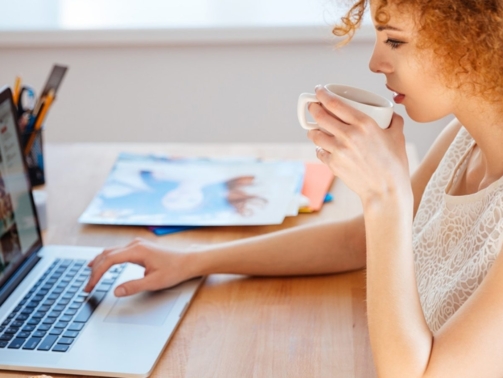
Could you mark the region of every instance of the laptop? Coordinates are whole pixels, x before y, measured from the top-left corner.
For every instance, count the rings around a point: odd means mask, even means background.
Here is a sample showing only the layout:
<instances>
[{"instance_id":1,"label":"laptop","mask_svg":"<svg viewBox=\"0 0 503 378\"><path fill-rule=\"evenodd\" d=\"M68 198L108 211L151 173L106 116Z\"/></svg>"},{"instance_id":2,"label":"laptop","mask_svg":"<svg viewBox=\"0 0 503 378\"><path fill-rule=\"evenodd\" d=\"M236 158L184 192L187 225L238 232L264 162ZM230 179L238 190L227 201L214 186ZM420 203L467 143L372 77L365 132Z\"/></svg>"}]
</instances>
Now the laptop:
<instances>
[{"instance_id":1,"label":"laptop","mask_svg":"<svg viewBox=\"0 0 503 378\"><path fill-rule=\"evenodd\" d=\"M145 377L149 375L174 332L202 281L202 278L191 280L167 290L141 293L130 297L116 298L113 294L114 288L120 283L143 276L143 268L133 264L116 265L107 272L90 294L82 291L91 272L86 263L103 250L99 248L70 246L43 246L26 167L20 147L20 142L10 88L0 88L0 370L28 371L42 373L77 374L122 377Z\"/></svg>"}]
</instances>

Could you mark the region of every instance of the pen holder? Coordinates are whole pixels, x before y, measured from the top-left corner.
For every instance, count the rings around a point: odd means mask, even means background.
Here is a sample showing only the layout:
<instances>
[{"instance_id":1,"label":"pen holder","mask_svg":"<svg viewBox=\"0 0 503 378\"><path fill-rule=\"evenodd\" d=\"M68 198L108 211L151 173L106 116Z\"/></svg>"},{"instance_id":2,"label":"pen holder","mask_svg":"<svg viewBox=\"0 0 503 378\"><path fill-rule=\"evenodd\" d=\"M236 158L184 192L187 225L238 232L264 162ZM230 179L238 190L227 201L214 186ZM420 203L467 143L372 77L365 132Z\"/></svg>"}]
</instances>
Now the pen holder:
<instances>
[{"instance_id":1,"label":"pen holder","mask_svg":"<svg viewBox=\"0 0 503 378\"><path fill-rule=\"evenodd\" d=\"M45 184L44 163L42 134L43 128L40 129L35 131L26 132L21 135L22 150L25 156L30 181L32 187ZM28 145L30 145L29 151L25 151Z\"/></svg>"}]
</instances>

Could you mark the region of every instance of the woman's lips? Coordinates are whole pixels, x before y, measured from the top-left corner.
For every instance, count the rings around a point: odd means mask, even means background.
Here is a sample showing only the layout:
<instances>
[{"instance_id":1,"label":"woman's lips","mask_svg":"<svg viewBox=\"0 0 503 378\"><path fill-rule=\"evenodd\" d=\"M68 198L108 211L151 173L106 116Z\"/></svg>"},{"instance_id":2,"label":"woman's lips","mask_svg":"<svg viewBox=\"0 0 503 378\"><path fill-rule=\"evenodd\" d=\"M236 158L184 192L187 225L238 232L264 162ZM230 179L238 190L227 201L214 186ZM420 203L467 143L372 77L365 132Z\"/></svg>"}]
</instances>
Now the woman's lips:
<instances>
[{"instance_id":1,"label":"woman's lips","mask_svg":"<svg viewBox=\"0 0 503 378\"><path fill-rule=\"evenodd\" d=\"M393 95L393 100L398 104L402 103L404 101L405 95L396 91L393 88L389 87L386 83L386 87L391 91L394 92Z\"/></svg>"},{"instance_id":2,"label":"woman's lips","mask_svg":"<svg viewBox=\"0 0 503 378\"><path fill-rule=\"evenodd\" d=\"M405 95L404 94L394 93L393 98L393 99L395 102L395 103L399 104L403 102L405 97Z\"/></svg>"}]
</instances>

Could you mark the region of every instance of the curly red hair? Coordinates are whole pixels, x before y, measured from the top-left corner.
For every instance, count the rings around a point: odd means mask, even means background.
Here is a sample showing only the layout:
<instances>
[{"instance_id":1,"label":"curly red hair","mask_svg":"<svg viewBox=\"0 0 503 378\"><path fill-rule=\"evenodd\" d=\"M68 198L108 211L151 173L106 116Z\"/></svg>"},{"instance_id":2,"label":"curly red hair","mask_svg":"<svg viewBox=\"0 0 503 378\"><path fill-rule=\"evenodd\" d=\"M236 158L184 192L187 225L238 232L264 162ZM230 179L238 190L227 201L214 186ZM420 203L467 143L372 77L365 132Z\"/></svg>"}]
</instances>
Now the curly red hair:
<instances>
[{"instance_id":1,"label":"curly red hair","mask_svg":"<svg viewBox=\"0 0 503 378\"><path fill-rule=\"evenodd\" d=\"M417 43L418 48L432 51L437 59L436 64L440 65L446 84L452 87L467 89L472 94L481 96L488 101L498 102L503 100L503 3L498 0L375 0L379 2L376 9L375 20L377 24L386 24L390 19L389 6L404 8L408 11L412 11L416 18L419 33ZM370 0L357 0L352 6L345 16L341 18L341 23L333 28L333 34L337 36L347 36L346 42L350 40L361 23L363 15Z\"/></svg>"}]
</instances>

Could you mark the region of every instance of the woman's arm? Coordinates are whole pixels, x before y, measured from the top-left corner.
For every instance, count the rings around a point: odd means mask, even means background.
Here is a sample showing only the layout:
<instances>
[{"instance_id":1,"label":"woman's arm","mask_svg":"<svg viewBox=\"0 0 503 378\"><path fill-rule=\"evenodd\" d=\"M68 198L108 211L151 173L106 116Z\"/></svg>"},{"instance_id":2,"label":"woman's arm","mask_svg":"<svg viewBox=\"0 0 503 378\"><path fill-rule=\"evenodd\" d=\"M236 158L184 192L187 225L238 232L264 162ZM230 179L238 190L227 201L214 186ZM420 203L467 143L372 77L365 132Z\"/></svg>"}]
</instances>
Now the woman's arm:
<instances>
[{"instance_id":1,"label":"woman's arm","mask_svg":"<svg viewBox=\"0 0 503 378\"><path fill-rule=\"evenodd\" d=\"M316 94L321 103L310 103L309 109L315 120L326 132L311 129L307 134L315 145L322 147L317 152L318 158L324 163L360 197L363 206L366 232L367 276L367 309L370 339L377 371L380 377L417 378L422 376L428 363L433 338L424 318L416 285L412 247L412 223L414 215L414 193L409 173L403 131L403 119L395 114L388 129L382 130L371 118L347 105L321 87L316 87Z\"/></svg>"},{"instance_id":2,"label":"woman's arm","mask_svg":"<svg viewBox=\"0 0 503 378\"><path fill-rule=\"evenodd\" d=\"M365 234L363 217L360 216L349 221L341 222L329 222L296 227L251 238L243 239L210 247L199 253L189 254L188 259L194 267L194 275L205 275L215 273L233 273L237 274L278 276L283 275L301 275L334 273L364 268L365 264Z\"/></svg>"},{"instance_id":3,"label":"woman's arm","mask_svg":"<svg viewBox=\"0 0 503 378\"><path fill-rule=\"evenodd\" d=\"M420 302L415 275L414 260L412 247L413 192L402 187L396 187L375 197L364 205L365 222L367 231L367 309L370 338L378 375L384 377L404 377L417 378L422 377L427 367L433 343L433 337L425 320Z\"/></svg>"},{"instance_id":4,"label":"woman's arm","mask_svg":"<svg viewBox=\"0 0 503 378\"><path fill-rule=\"evenodd\" d=\"M111 266L125 262L132 262L145 267L145 278L120 284L115 290L115 294L119 296L129 295L146 290L156 290L172 286L191 278L214 273L225 273L255 275L300 275L333 273L363 268L365 264L365 234L363 216L343 222L328 222L296 227L260 236L215 245L203 246L187 251L177 250L160 246L142 239L136 239L126 246L107 249L93 260L89 265L93 269L85 291L91 291L101 277Z\"/></svg>"},{"instance_id":5,"label":"woman's arm","mask_svg":"<svg viewBox=\"0 0 503 378\"><path fill-rule=\"evenodd\" d=\"M458 360L449 354L449 347L457 350L455 332L451 333L450 340L445 341L444 356L440 356L434 347L437 342L425 321L416 284L412 243L412 221L423 193L425 184L414 188L414 182L409 179L403 132L403 120L398 116L394 117L389 129L381 130L372 119L341 102L324 89L318 88L317 95L321 105L314 103L309 106L314 118L330 135L316 130L309 131L309 136L322 150L318 151L318 157L353 190L358 194L363 204L367 245L367 309L370 337L374 357L379 377L406 377L417 378L429 376L442 377L466 376L468 369L458 369ZM416 182L427 182L426 177L431 177L433 165L427 162L439 161L447 146L460 126L454 122L440 138L423 167L415 176ZM466 360L464 367L473 364L481 371L502 372L494 359L490 359L497 367L489 368L478 362L484 360L479 352L475 352ZM498 331L491 340L500 348ZM477 332L473 332L467 340L476 343ZM490 334L490 325L479 325ZM439 365L434 368L429 362L436 360ZM479 308L477 312L481 317L485 309ZM457 331L461 331L465 324L459 323ZM494 330L503 332L503 326L497 326ZM503 295L499 309L503 312ZM495 292L491 299L498 301ZM488 353L488 345L483 352ZM497 319L503 321L503 315Z\"/></svg>"},{"instance_id":6,"label":"woman's arm","mask_svg":"<svg viewBox=\"0 0 503 378\"><path fill-rule=\"evenodd\" d=\"M412 250L412 210L415 217L426 186L448 148L461 128L460 122L454 119L442 132L430 149L412 178L412 189L413 201L409 197L411 193L391 193L392 195L363 206L366 219L368 247L367 256L367 302L369 327L376 365L380 374L385 377L394 376L420 377L426 373L433 346L436 342L425 322L423 312L419 301ZM449 374L437 375L431 370L432 376L451 376L462 377L458 374ZM409 207L413 202L413 210Z\"/></svg>"}]
</instances>

